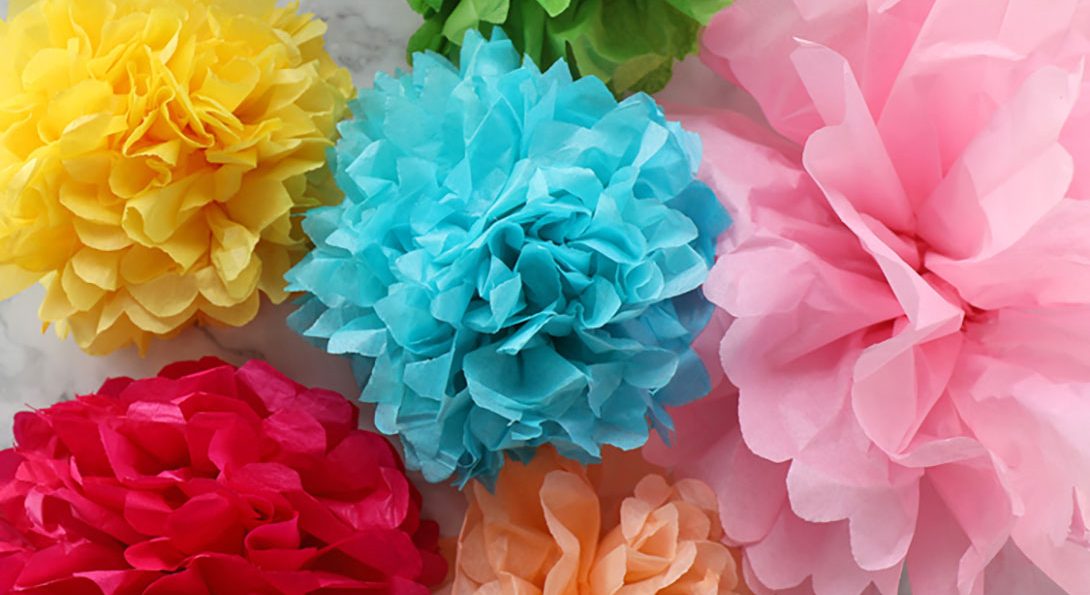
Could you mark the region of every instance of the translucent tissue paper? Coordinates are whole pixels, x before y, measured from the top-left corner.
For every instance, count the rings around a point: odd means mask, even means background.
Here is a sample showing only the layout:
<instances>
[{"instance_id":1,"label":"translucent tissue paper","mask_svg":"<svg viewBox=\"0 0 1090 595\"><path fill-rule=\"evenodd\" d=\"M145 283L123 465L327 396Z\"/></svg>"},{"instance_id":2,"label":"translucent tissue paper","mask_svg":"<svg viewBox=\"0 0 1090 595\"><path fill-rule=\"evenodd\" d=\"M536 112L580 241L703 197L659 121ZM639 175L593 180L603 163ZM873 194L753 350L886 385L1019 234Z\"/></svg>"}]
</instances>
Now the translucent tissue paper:
<instances>
[{"instance_id":1,"label":"translucent tissue paper","mask_svg":"<svg viewBox=\"0 0 1090 595\"><path fill-rule=\"evenodd\" d=\"M0 452L0 588L3 592L66 595L77 593L358 593L424 595L444 580L447 565L438 550L438 524L420 517L421 496L408 480L394 448L379 434L358 430L358 408L337 393L300 386L263 362L252 361L238 368L212 358L172 364L153 379L113 378L96 392L38 411L17 413L14 422L16 446Z\"/></svg>"},{"instance_id":2,"label":"translucent tissue paper","mask_svg":"<svg viewBox=\"0 0 1090 595\"><path fill-rule=\"evenodd\" d=\"M143 349L153 337L167 337L198 321L240 326L254 319L263 296L276 303L285 299L283 275L306 249L296 216L305 208L338 200L324 158L353 90L348 72L336 66L322 47L325 24L291 6L278 8L274 0L181 0L163 3L145 0L45 0L12 2L9 20L0 24L0 268L0 298L9 297L39 280L47 289L39 316L88 352L101 355L132 343Z\"/></svg>"},{"instance_id":3,"label":"translucent tissue paper","mask_svg":"<svg viewBox=\"0 0 1090 595\"><path fill-rule=\"evenodd\" d=\"M704 36L704 61L748 92L763 111L767 124L724 109L672 111L703 138L706 151L702 173L736 217L705 290L730 319L718 354L738 397L722 410L678 414L701 429L678 432L682 447L672 459L718 489L726 536L745 550L747 577L756 591L848 595L875 587L892 595L905 565L914 592L928 595L1020 593L1015 575L1041 571L1069 593L1090 593L1090 350L1090 76L1090 3L974 0L875 2L864 0L741 0L715 18ZM997 555L1004 559L1002 573L991 572Z\"/></svg>"},{"instance_id":4,"label":"translucent tissue paper","mask_svg":"<svg viewBox=\"0 0 1090 595\"><path fill-rule=\"evenodd\" d=\"M750 593L740 583L732 552L722 544L715 493L704 483L690 478L672 482L636 456L607 451L602 464L588 468L558 457L552 448L545 448L531 463L505 465L493 491L476 482L466 491L469 507L459 540L452 595L514 594L647 595L741 595Z\"/></svg>"},{"instance_id":5,"label":"translucent tissue paper","mask_svg":"<svg viewBox=\"0 0 1090 595\"><path fill-rule=\"evenodd\" d=\"M343 123L335 157L336 179L347 197L341 205L311 210L303 226L317 247L288 274L290 289L308 292L289 323L332 353L351 356L365 385L361 399L377 404L375 424L384 433L401 435L408 463L432 481L494 477L508 454L527 460L538 445L553 444L566 456L585 462L595 461L603 444L632 450L646 442L650 423L664 430L671 424L664 408L697 399L708 391L707 371L689 346L712 312L699 289L711 265L715 239L729 221L709 188L694 179L700 151L698 138L667 121L652 99L640 94L618 104L602 82L592 77L574 81L564 63L542 73L498 31L491 42L469 31L459 69L437 54L417 54L412 74L381 76L352 106L357 118Z\"/></svg>"},{"instance_id":6,"label":"translucent tissue paper","mask_svg":"<svg viewBox=\"0 0 1090 595\"><path fill-rule=\"evenodd\" d=\"M502 29L513 41L517 49L530 57L543 69L560 60L566 60L576 76L594 75L600 78L617 94L621 96L640 91L651 93L661 90L670 80L675 62L696 51L700 30L716 12L729 4L730 0L496 0L482 3L478 0L408 0L412 8L424 16L425 22L410 41L410 52L428 50L440 52L457 64L466 30L477 30L487 36L496 28Z\"/></svg>"}]
</instances>

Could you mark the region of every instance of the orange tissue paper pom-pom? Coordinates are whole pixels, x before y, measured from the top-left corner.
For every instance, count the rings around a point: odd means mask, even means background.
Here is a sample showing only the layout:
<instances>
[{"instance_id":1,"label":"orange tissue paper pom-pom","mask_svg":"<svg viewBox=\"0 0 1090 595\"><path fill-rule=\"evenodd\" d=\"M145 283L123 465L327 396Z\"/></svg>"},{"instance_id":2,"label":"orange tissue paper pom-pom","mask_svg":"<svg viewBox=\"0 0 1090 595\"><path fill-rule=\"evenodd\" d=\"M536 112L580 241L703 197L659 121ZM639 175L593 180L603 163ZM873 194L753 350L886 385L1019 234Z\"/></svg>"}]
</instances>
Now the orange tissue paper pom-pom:
<instances>
[{"instance_id":1,"label":"orange tissue paper pom-pom","mask_svg":"<svg viewBox=\"0 0 1090 595\"><path fill-rule=\"evenodd\" d=\"M542 448L528 464L512 461L502 469L493 491L475 480L467 489L468 509L460 536L452 595L546 594L559 595L749 595L741 581L733 552L722 543L716 496L706 484L686 478L673 483L639 458L640 454L606 450L602 464L587 468L559 456L553 448Z\"/></svg>"}]
</instances>

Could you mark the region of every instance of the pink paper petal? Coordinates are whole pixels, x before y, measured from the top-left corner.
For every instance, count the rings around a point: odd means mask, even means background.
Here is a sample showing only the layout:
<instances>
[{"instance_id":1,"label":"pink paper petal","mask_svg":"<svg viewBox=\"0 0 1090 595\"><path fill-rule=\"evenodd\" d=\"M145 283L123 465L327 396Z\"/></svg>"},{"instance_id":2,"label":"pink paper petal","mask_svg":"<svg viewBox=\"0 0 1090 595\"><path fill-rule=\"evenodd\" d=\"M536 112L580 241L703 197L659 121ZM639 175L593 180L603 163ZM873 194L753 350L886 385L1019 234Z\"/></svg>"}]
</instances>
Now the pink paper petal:
<instances>
[{"instance_id":1,"label":"pink paper petal","mask_svg":"<svg viewBox=\"0 0 1090 595\"><path fill-rule=\"evenodd\" d=\"M1090 447L1085 438L1090 419L1090 286L1086 272L1090 259L1090 96L1090 4L1076 0L1043 4L1029 0L740 0L714 18L703 38L703 62L747 93L762 113L755 116L737 92L724 93L720 110L674 105L670 109L706 143L701 175L728 207L736 224L718 241L719 257L704 290L721 309L723 384L738 387L737 409L729 398L678 413L678 455L654 445L647 454L719 487L725 533L744 547L746 572L758 593L780 589L820 593L892 592L904 561L924 593L988 594L987 568L1009 542L1036 569L1069 593L1090 592Z\"/></svg>"}]
</instances>

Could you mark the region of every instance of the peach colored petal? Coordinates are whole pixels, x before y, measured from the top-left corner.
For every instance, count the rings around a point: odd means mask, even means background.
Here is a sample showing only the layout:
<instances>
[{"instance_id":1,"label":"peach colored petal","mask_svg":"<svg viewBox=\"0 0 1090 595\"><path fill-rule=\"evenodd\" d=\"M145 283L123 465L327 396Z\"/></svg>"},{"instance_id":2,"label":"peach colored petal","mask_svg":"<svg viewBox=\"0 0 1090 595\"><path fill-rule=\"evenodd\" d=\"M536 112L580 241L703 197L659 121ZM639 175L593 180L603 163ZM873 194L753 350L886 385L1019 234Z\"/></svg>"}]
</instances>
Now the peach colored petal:
<instances>
[{"instance_id":1,"label":"peach colored petal","mask_svg":"<svg viewBox=\"0 0 1090 595\"><path fill-rule=\"evenodd\" d=\"M503 592L527 592L532 585L538 592L559 595L578 592L580 577L585 577L596 546L599 523L599 503L582 467L560 457L551 449L543 449L529 464L507 464L491 492L480 482L473 482L467 491L469 506L459 540L453 595L465 595L499 589Z\"/></svg>"},{"instance_id":2,"label":"peach colored petal","mask_svg":"<svg viewBox=\"0 0 1090 595\"><path fill-rule=\"evenodd\" d=\"M547 595L741 594L736 562L730 550L723 544L715 494L707 485L695 480L683 480L673 485L660 475L646 472L651 466L630 455L606 452L603 464L585 469L558 456L553 449L543 449L529 464L506 464L492 493L476 481L467 493L469 506L460 538L452 595L485 595L495 593L539 593Z\"/></svg>"}]
</instances>

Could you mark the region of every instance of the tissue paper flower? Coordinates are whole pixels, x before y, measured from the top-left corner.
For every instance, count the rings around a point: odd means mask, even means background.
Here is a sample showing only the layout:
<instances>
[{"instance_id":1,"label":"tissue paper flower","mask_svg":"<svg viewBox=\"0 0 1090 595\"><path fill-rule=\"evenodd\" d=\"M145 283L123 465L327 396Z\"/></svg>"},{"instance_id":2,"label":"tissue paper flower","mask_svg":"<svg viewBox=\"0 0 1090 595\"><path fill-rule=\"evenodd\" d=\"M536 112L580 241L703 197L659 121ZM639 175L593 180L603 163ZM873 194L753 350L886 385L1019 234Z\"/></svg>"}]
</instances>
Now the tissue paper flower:
<instances>
[{"instance_id":1,"label":"tissue paper flower","mask_svg":"<svg viewBox=\"0 0 1090 595\"><path fill-rule=\"evenodd\" d=\"M666 121L657 105L642 93L618 104L599 79L573 80L562 62L544 74L520 57L501 31L488 43L473 31L467 33L460 71L437 54L417 54L414 72L394 78L383 75L352 106L358 118L341 124L334 175L347 197L341 205L310 210L303 226L317 247L288 275L290 289L309 292L289 323L332 353L352 355L362 380L371 372L361 400L377 403L375 422L381 432L401 435L409 467L421 469L428 480L495 476L507 453L526 460L538 445L553 444L566 456L585 462L595 461L603 443L631 450L647 441L649 416L660 430L670 426L664 406L678 405L707 394L706 370L689 345L712 311L699 289L711 263L715 239L728 219L709 188L693 178L699 159L699 138Z\"/></svg>"},{"instance_id":2,"label":"tissue paper flower","mask_svg":"<svg viewBox=\"0 0 1090 595\"><path fill-rule=\"evenodd\" d=\"M169 336L197 321L242 325L256 316L262 294L275 303L286 298L282 276L305 250L305 240L292 217L304 208L337 200L324 159L353 88L347 70L336 67L323 49L324 23L268 0L179 0L165 3L151 0L26 0L11 3L12 18L0 25L0 286L3 299L40 280L47 290L39 315L62 336L70 333L82 349L98 355L132 343L143 349L152 336Z\"/></svg>"},{"instance_id":3,"label":"tissue paper flower","mask_svg":"<svg viewBox=\"0 0 1090 595\"><path fill-rule=\"evenodd\" d=\"M984 568L1009 540L1068 593L1090 593L1090 323L1090 86L1085 67L1090 48L1090 3L974 0L875 2L864 0L742 0L716 18L704 36L706 62L750 93L779 137L741 114L691 109L682 122L701 132L707 151L703 172L738 220L707 283L706 294L732 317L720 353L726 373L738 389L739 440L713 439L731 425L725 417L679 437L708 442L691 462L697 476L731 489L720 494L724 526L731 542L745 545L750 584L771 591L844 595L863 592L872 581L882 593L894 593L904 564L916 593L1006 593L1010 582L985 582Z\"/></svg>"},{"instance_id":4,"label":"tissue paper flower","mask_svg":"<svg viewBox=\"0 0 1090 595\"><path fill-rule=\"evenodd\" d=\"M695 480L683 480L672 485L658 474L641 475L638 480L604 481L601 469L590 470L557 456L554 450L546 448L528 464L512 463L502 470L493 493L476 481L467 492L469 507L460 536L452 595L538 593L596 595L725 595L738 594L735 561L722 543L714 494L707 485ZM618 497L599 499L598 489L612 490ZM628 463L606 460L604 473L617 473L607 467Z\"/></svg>"},{"instance_id":5,"label":"tissue paper flower","mask_svg":"<svg viewBox=\"0 0 1090 595\"><path fill-rule=\"evenodd\" d=\"M601 77L618 96L640 91L653 93L662 89L671 78L674 62L696 51L699 32L714 14L728 4L730 0L498 0L483 4L477 0L407 0L413 9L424 16L425 22L410 41L409 52L435 50L457 63L466 30L479 30L487 36L497 27L506 32L520 52L529 56L543 69L560 60L567 60L576 77L591 75Z\"/></svg>"},{"instance_id":6,"label":"tissue paper flower","mask_svg":"<svg viewBox=\"0 0 1090 595\"><path fill-rule=\"evenodd\" d=\"M301 387L264 363L253 361L238 369L212 358L167 366L156 379L111 379L96 393L40 411L19 413L15 419L16 448L0 452L0 585L4 593L66 594L77 593L397 593L425 595L446 576L446 563L438 552L438 526L419 519L420 495L409 482L395 451L381 436L357 429L357 408L335 392Z\"/></svg>"}]
</instances>

